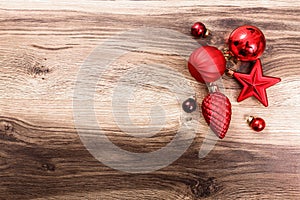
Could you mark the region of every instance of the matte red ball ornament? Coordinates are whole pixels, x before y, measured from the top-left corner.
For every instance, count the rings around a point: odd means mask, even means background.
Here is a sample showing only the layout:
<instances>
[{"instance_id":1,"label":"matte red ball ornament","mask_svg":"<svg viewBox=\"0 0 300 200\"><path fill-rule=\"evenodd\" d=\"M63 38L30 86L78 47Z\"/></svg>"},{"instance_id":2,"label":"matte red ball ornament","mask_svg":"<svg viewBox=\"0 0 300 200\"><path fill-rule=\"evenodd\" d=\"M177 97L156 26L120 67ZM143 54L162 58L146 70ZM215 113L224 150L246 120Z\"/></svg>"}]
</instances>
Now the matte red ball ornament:
<instances>
[{"instance_id":1,"label":"matte red ball ornament","mask_svg":"<svg viewBox=\"0 0 300 200\"><path fill-rule=\"evenodd\" d=\"M228 42L228 46L231 53L234 56L238 59L242 61L252 61L257 59L261 56L265 49L266 45L266 41L264 35L261 30L254 26L246 25L239 27L232 32L229 37Z\"/></svg>"},{"instance_id":2,"label":"matte red ball ornament","mask_svg":"<svg viewBox=\"0 0 300 200\"><path fill-rule=\"evenodd\" d=\"M191 34L196 37L207 37L208 34L209 36L209 32L207 28L206 30L206 26L202 23L200 22L196 22L191 28Z\"/></svg>"},{"instance_id":3,"label":"matte red ball ornament","mask_svg":"<svg viewBox=\"0 0 300 200\"><path fill-rule=\"evenodd\" d=\"M254 131L259 132L260 132L265 128L266 124L264 120L262 118L250 116L248 120L249 124Z\"/></svg>"},{"instance_id":4,"label":"matte red ball ornament","mask_svg":"<svg viewBox=\"0 0 300 200\"><path fill-rule=\"evenodd\" d=\"M230 124L232 111L231 113L231 104L228 98L223 94L219 92L215 92L207 95L202 102L202 115L204 116L205 120L210 127L213 132L222 140L225 136Z\"/></svg>"},{"instance_id":5,"label":"matte red ball ornament","mask_svg":"<svg viewBox=\"0 0 300 200\"><path fill-rule=\"evenodd\" d=\"M189 71L194 78L198 81L202 83L210 83L215 81L221 77L224 73L226 68L226 61L224 56L222 52L215 47L209 46L202 46L194 51L190 56L188 63L188 67Z\"/></svg>"}]
</instances>

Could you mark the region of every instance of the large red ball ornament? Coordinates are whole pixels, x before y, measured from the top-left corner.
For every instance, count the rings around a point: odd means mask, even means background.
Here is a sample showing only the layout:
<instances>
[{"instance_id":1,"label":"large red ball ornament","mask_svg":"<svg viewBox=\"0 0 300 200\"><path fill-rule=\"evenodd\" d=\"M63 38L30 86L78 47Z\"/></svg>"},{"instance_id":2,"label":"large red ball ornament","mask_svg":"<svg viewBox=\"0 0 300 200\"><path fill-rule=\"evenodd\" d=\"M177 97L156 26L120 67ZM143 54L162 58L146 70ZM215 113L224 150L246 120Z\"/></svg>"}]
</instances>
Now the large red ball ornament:
<instances>
[{"instance_id":1,"label":"large red ball ornament","mask_svg":"<svg viewBox=\"0 0 300 200\"><path fill-rule=\"evenodd\" d=\"M224 73L226 68L226 61L224 56L221 51L216 48L217 47L207 46L202 46L194 51L190 56L188 63L188 67L189 71L194 78L198 81L202 83L210 83L215 81L221 77Z\"/></svg>"},{"instance_id":2,"label":"large red ball ornament","mask_svg":"<svg viewBox=\"0 0 300 200\"><path fill-rule=\"evenodd\" d=\"M261 30L254 26L246 25L239 27L232 32L229 37L228 41L229 49L232 55L236 57L238 59L242 61L252 61L257 59L261 56L265 49L266 45L266 41L264 35Z\"/></svg>"}]
</instances>

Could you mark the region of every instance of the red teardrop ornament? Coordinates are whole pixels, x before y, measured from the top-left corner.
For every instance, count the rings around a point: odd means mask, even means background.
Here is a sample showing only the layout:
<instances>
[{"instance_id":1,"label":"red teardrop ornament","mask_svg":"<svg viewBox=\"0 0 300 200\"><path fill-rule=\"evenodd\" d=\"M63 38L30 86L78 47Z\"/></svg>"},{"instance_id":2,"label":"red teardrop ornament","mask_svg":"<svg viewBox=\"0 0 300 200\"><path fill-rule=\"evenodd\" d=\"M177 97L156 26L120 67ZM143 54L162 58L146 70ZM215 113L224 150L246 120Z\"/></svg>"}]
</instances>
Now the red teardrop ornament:
<instances>
[{"instance_id":1,"label":"red teardrop ornament","mask_svg":"<svg viewBox=\"0 0 300 200\"><path fill-rule=\"evenodd\" d=\"M231 104L228 98L223 94L219 92L215 92L207 95L202 102L202 114L204 117L207 123L215 134L222 140L225 136L230 124L231 118Z\"/></svg>"},{"instance_id":2,"label":"red teardrop ornament","mask_svg":"<svg viewBox=\"0 0 300 200\"><path fill-rule=\"evenodd\" d=\"M213 82L220 78L224 73L226 68L226 61L224 56L221 51L216 48L217 47L207 46L202 46L194 51L190 56L188 63L188 67L189 71L194 78L198 81L202 83L208 83Z\"/></svg>"},{"instance_id":3,"label":"red teardrop ornament","mask_svg":"<svg viewBox=\"0 0 300 200\"><path fill-rule=\"evenodd\" d=\"M234 56L238 59L242 61L252 61L257 59L261 56L265 49L266 45L266 41L264 35L261 30L254 26L246 25L239 27L232 32L229 37L228 42L228 46L231 53Z\"/></svg>"}]
</instances>

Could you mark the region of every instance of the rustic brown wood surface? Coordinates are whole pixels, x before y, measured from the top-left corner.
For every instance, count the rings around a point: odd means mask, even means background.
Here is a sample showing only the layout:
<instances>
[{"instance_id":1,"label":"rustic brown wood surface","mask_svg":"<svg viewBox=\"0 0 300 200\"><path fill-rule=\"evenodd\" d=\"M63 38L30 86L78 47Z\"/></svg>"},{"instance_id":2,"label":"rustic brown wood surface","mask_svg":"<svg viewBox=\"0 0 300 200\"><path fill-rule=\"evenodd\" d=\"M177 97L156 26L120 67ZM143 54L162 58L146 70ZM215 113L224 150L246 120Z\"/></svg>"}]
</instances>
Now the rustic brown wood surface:
<instances>
[{"instance_id":1,"label":"rustic brown wood surface","mask_svg":"<svg viewBox=\"0 0 300 200\"><path fill-rule=\"evenodd\" d=\"M157 199L300 199L300 109L299 82L300 72L300 17L299 2L286 0L278 1L265 0L249 1L129 1L17 1L0 2L0 199ZM250 98L240 103L235 102L240 90L240 85L231 79L224 77L226 93L232 103L233 114L230 128L225 139L218 142L212 151L203 159L198 159L198 152L208 129L203 119L200 119L196 137L188 150L175 162L164 168L152 173L132 174L114 170L95 159L84 146L75 128L73 114L73 94L78 72L88 55L102 42L123 31L141 27L168 28L190 37L189 32L190 24L199 20L203 22L214 32L212 37L196 41L219 47L224 46L224 40L233 29L240 25L251 24L262 29L267 39L267 47L262 59L265 75L280 77L283 81L267 90L270 106L265 108L257 100ZM159 54L153 49L143 52L130 52L114 63L98 84L95 97L95 113L107 136L117 145L128 151L137 152L150 152L163 147L171 141L179 127L181 108L175 97L156 85L138 85L135 92L135 99L128 102L129 114L135 125L147 127L150 122L149 114L151 109L157 102L164 108L166 115L165 128L151 138L145 139L126 136L114 121L111 95L119 80L127 71L140 64L157 63L166 65L175 69L169 73L161 72L162 79L166 79L176 71L182 73L194 90L199 101L208 93L205 86L196 82L189 74L184 60L175 55L164 53L163 48L167 49L174 41L166 39L161 45ZM254 133L243 120L248 113L263 117L267 123L267 127L263 133ZM122 44L117 44L115 48L121 48ZM116 114L124 112L120 109Z\"/></svg>"}]
</instances>

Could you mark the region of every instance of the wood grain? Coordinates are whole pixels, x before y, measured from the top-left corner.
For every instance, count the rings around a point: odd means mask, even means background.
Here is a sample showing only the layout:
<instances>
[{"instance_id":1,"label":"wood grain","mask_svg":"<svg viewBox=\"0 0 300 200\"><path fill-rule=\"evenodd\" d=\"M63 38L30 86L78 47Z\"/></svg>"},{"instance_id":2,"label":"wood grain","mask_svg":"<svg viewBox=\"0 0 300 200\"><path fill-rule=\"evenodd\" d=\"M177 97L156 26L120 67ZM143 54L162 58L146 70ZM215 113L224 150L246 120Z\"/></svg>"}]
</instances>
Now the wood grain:
<instances>
[{"instance_id":1,"label":"wood grain","mask_svg":"<svg viewBox=\"0 0 300 200\"><path fill-rule=\"evenodd\" d=\"M298 2L282 1L220 1L214 2L188 1L43 1L16 1L0 2L0 112L0 199L203 199L299 199L300 193L300 126L298 119L300 115L299 80L300 49L299 18L300 11L297 6ZM73 94L78 72L89 54L104 41L124 31L142 27L168 28L189 36L189 25L198 20L204 22L213 32L213 36L205 40L196 40L201 44L208 44L221 48L230 31L240 25L252 24L262 29L267 39L267 48L262 58L264 73L271 76L281 77L282 82L267 90L270 104L266 109L254 99L248 99L240 103L235 102L241 87L229 77L223 79L227 95L233 104L233 116L228 134L224 140L219 141L211 153L203 159L198 159L198 152L208 129L201 117L196 137L189 149L174 163L158 171L146 174L130 174L109 168L94 158L84 146L75 128L73 113ZM134 99L128 103L129 113L136 126L145 127L150 123L149 114L152 107L157 103L163 107L166 113L166 121L165 128L152 138L138 138L127 136L115 122L111 106L114 87L119 84L118 80L137 65L155 63L163 64L174 69L171 73L161 72L161 79L165 80L176 71L182 73L196 93L199 102L207 94L206 87L196 82L189 74L184 60L175 55L150 50L143 52L130 52L114 63L98 83L95 98L96 115L107 136L117 145L126 150L134 152L150 152L163 147L171 141L179 127L181 108L174 95L154 85L138 84ZM263 117L267 122L267 127L263 134L254 134L243 120L248 113ZM166 50L177 40L167 40L160 47ZM121 44L115 48L123 48Z\"/></svg>"}]
</instances>

